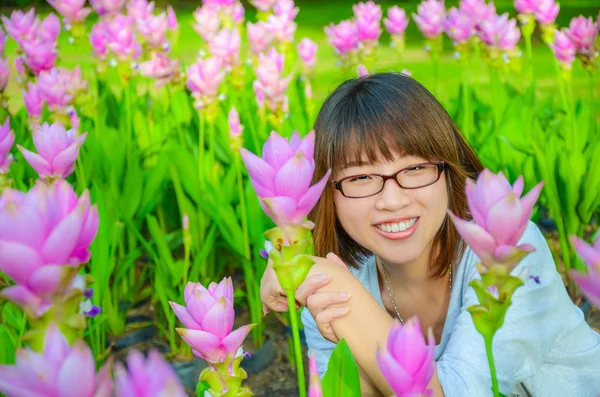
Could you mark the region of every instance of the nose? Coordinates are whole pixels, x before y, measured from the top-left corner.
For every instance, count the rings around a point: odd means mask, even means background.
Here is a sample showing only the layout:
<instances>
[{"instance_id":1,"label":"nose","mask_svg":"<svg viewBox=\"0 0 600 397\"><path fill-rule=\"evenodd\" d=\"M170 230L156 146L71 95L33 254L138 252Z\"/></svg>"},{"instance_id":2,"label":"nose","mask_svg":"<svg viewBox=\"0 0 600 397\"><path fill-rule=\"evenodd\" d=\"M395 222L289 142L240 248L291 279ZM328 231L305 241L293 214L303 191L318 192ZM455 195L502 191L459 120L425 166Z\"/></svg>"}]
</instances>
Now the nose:
<instances>
[{"instance_id":1,"label":"nose","mask_svg":"<svg viewBox=\"0 0 600 397\"><path fill-rule=\"evenodd\" d=\"M395 211L409 205L412 201L412 197L410 195L410 190L408 190L401 188L396 179L385 181L383 190L379 194L375 206L377 210L386 211Z\"/></svg>"}]
</instances>

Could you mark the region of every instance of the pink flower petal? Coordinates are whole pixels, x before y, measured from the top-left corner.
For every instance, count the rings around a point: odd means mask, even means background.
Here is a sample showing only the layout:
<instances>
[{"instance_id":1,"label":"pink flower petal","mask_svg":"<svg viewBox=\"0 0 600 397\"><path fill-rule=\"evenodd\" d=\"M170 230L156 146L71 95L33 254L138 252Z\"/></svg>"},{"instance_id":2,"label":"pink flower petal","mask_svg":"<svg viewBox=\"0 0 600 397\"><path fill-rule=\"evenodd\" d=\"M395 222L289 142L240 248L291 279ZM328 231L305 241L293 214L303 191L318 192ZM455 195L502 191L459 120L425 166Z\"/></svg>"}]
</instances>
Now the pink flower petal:
<instances>
[{"instance_id":1,"label":"pink flower petal","mask_svg":"<svg viewBox=\"0 0 600 397\"><path fill-rule=\"evenodd\" d=\"M44 258L48 263L64 264L68 263L72 253L76 245L83 226L85 208L84 203L80 203L77 207L68 214L52 231L46 240L42 252Z\"/></svg>"},{"instance_id":2,"label":"pink flower petal","mask_svg":"<svg viewBox=\"0 0 600 397\"><path fill-rule=\"evenodd\" d=\"M294 155L287 140L274 131L273 130L263 147L262 153L264 161L274 169L275 171L282 167L284 163ZM263 186L270 187L267 185L263 184Z\"/></svg>"},{"instance_id":3,"label":"pink flower petal","mask_svg":"<svg viewBox=\"0 0 600 397\"><path fill-rule=\"evenodd\" d=\"M188 313L197 324L202 324L203 319L206 314L210 309L216 302L212 295L207 291L198 288L194 290L193 295L186 303L186 309Z\"/></svg>"},{"instance_id":4,"label":"pink flower petal","mask_svg":"<svg viewBox=\"0 0 600 397\"><path fill-rule=\"evenodd\" d=\"M185 307L173 302L169 302L170 305L178 319L182 322L185 327L189 329L202 330L201 326L195 322L193 318L187 312Z\"/></svg>"},{"instance_id":5,"label":"pink flower petal","mask_svg":"<svg viewBox=\"0 0 600 397\"><path fill-rule=\"evenodd\" d=\"M576 271L572 271L571 274L574 280L580 288L584 295L593 306L600 307L600 277L593 275L585 275L580 273Z\"/></svg>"},{"instance_id":6,"label":"pink flower petal","mask_svg":"<svg viewBox=\"0 0 600 397\"><path fill-rule=\"evenodd\" d=\"M295 199L289 197L279 196L280 197L264 198L260 199L260 204L265 212L273 221L273 222L279 226L288 224L293 221L293 216L296 212L297 204Z\"/></svg>"},{"instance_id":7,"label":"pink flower petal","mask_svg":"<svg viewBox=\"0 0 600 397\"><path fill-rule=\"evenodd\" d=\"M495 247L496 247L494 239L481 227L471 222L466 221L457 217L449 211L448 212L458 232L464 240L479 257L483 264L493 264L493 255Z\"/></svg>"},{"instance_id":8,"label":"pink flower petal","mask_svg":"<svg viewBox=\"0 0 600 397\"><path fill-rule=\"evenodd\" d=\"M216 336L207 332L196 330L189 330L178 328L176 330L189 345L200 354L200 357L208 361L210 360L218 362L221 355L219 348L220 343L220 339Z\"/></svg>"},{"instance_id":9,"label":"pink flower petal","mask_svg":"<svg viewBox=\"0 0 600 397\"><path fill-rule=\"evenodd\" d=\"M528 254L536 250L532 245L528 244L523 244L516 247L511 245L502 245L497 247L494 252L494 260L497 264L501 264L509 268L513 268L515 266Z\"/></svg>"},{"instance_id":10,"label":"pink flower petal","mask_svg":"<svg viewBox=\"0 0 600 397\"><path fill-rule=\"evenodd\" d=\"M48 300L56 291L61 282L65 281L64 278L68 273L68 269L64 266L60 265L46 265L32 273L29 282L29 287L31 291L39 296L45 296Z\"/></svg>"},{"instance_id":11,"label":"pink flower petal","mask_svg":"<svg viewBox=\"0 0 600 397\"><path fill-rule=\"evenodd\" d=\"M36 315L38 312L42 303L40 298L25 287L18 285L5 288L0 291L0 296L2 296L13 303L32 315Z\"/></svg>"},{"instance_id":12,"label":"pink flower petal","mask_svg":"<svg viewBox=\"0 0 600 397\"><path fill-rule=\"evenodd\" d=\"M479 210L483 207L483 203L479 202L479 196L477 193L477 186L475 182L471 179L466 179L466 193L469 209L473 218L478 225L487 230L487 226L485 214Z\"/></svg>"},{"instance_id":13,"label":"pink flower petal","mask_svg":"<svg viewBox=\"0 0 600 397\"><path fill-rule=\"evenodd\" d=\"M50 324L47 329L44 338L44 350L43 355L46 360L58 365L62 363L66 358L70 349L67 339L65 337L55 324Z\"/></svg>"},{"instance_id":14,"label":"pink flower petal","mask_svg":"<svg viewBox=\"0 0 600 397\"><path fill-rule=\"evenodd\" d=\"M62 397L85 397L93 395L95 386L95 363L94 358L88 346L82 340L78 340L72 347L69 355L61 366L58 378L58 394Z\"/></svg>"},{"instance_id":15,"label":"pink flower petal","mask_svg":"<svg viewBox=\"0 0 600 397\"><path fill-rule=\"evenodd\" d=\"M412 388L413 384L413 377L400 365L394 359L386 350L382 351L378 350L376 353L376 360L381 371L396 395L400 396L404 393Z\"/></svg>"},{"instance_id":16,"label":"pink flower petal","mask_svg":"<svg viewBox=\"0 0 600 397\"><path fill-rule=\"evenodd\" d=\"M571 242L578 254L586 265L593 266L600 263L600 250L595 249L594 247L588 244L584 241L580 239L575 236L571 236Z\"/></svg>"},{"instance_id":17,"label":"pink flower petal","mask_svg":"<svg viewBox=\"0 0 600 397\"><path fill-rule=\"evenodd\" d=\"M235 354L244 341L248 334L255 325L256 324L250 324L241 327L232 332L224 338L221 342L221 344L227 352L231 354Z\"/></svg>"},{"instance_id":18,"label":"pink flower petal","mask_svg":"<svg viewBox=\"0 0 600 397\"><path fill-rule=\"evenodd\" d=\"M203 330L217 336L221 339L230 333L232 329L235 316L232 302L228 302L223 296L212 306L202 319L201 326Z\"/></svg>"},{"instance_id":19,"label":"pink flower petal","mask_svg":"<svg viewBox=\"0 0 600 397\"><path fill-rule=\"evenodd\" d=\"M520 225L524 232L526 228L535 204L537 201L543 187L544 183L543 181L535 186L529 191L527 195L520 199L522 210L522 217L520 223Z\"/></svg>"},{"instance_id":20,"label":"pink flower petal","mask_svg":"<svg viewBox=\"0 0 600 397\"><path fill-rule=\"evenodd\" d=\"M38 174L41 177L47 176L52 174L52 170L50 165L43 157L24 148L19 145L16 145L21 152L25 159L34 169Z\"/></svg>"},{"instance_id":21,"label":"pink flower petal","mask_svg":"<svg viewBox=\"0 0 600 397\"><path fill-rule=\"evenodd\" d=\"M216 299L223 297L227 300L232 303L234 294L233 285L231 277L225 277L217 286L212 296Z\"/></svg>"},{"instance_id":22,"label":"pink flower petal","mask_svg":"<svg viewBox=\"0 0 600 397\"><path fill-rule=\"evenodd\" d=\"M87 133L85 133L80 136L69 146L64 150L59 153L52 161L51 166L55 174L60 174L64 178L65 178L72 172L73 166L78 157L81 146L86 137Z\"/></svg>"},{"instance_id":23,"label":"pink flower petal","mask_svg":"<svg viewBox=\"0 0 600 397\"><path fill-rule=\"evenodd\" d=\"M240 153L248 171L252 184L258 184L266 189L270 191L274 191L274 180L276 173L275 169L262 159L244 148L240 148Z\"/></svg>"},{"instance_id":24,"label":"pink flower petal","mask_svg":"<svg viewBox=\"0 0 600 397\"><path fill-rule=\"evenodd\" d=\"M515 245L519 240L521 236L516 234L522 215L522 208L519 200L512 191L506 195L507 196L494 205L489 211L487 215L487 232L492 235L498 245Z\"/></svg>"},{"instance_id":25,"label":"pink flower petal","mask_svg":"<svg viewBox=\"0 0 600 397\"><path fill-rule=\"evenodd\" d=\"M312 210L317 203L323 192L329 179L332 170L328 170L327 172L321 180L309 188L299 201L297 206L296 213L294 216L294 220L300 221L312 211Z\"/></svg>"},{"instance_id":26,"label":"pink flower petal","mask_svg":"<svg viewBox=\"0 0 600 397\"><path fill-rule=\"evenodd\" d=\"M290 197L298 201L307 191L310 186L312 179L314 168L301 152L299 151L282 166L277 172L274 182L274 191L277 196L285 196Z\"/></svg>"},{"instance_id":27,"label":"pink flower petal","mask_svg":"<svg viewBox=\"0 0 600 397\"><path fill-rule=\"evenodd\" d=\"M26 284L28 281L31 274L36 270L42 266L43 262L42 258L38 252L27 246L22 244L10 242L4 240L0 240L0 270L7 274L10 277L18 284Z\"/></svg>"},{"instance_id":28,"label":"pink flower petal","mask_svg":"<svg viewBox=\"0 0 600 397\"><path fill-rule=\"evenodd\" d=\"M305 136L305 137L302 142L298 149L298 150L302 152L307 159L312 161L314 158L315 133L315 132L316 131L312 130Z\"/></svg>"}]
</instances>

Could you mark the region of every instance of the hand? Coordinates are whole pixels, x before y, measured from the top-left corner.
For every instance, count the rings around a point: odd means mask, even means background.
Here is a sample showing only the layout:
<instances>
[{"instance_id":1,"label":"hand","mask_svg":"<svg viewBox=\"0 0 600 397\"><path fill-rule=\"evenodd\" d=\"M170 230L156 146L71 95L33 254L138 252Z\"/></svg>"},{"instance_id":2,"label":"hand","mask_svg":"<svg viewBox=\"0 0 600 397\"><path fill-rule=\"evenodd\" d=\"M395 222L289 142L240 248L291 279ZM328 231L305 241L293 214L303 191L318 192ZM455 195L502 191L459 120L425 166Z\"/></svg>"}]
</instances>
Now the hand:
<instances>
[{"instance_id":1,"label":"hand","mask_svg":"<svg viewBox=\"0 0 600 397\"><path fill-rule=\"evenodd\" d=\"M306 305L306 306L315 320L317 327L324 338L334 343L338 343L339 339L335 334L331 326L331 322L335 319L345 316L348 312L350 308L339 305L348 301L350 297L350 293L346 292L328 291L318 291L321 287L321 283L320 279L327 279L326 285L330 279L329 273L318 273L313 275L309 275L303 283L298 288L296 292L296 300ZM329 266L342 267L345 272L349 271L341 259L331 252L326 257L329 263L323 263L323 258L315 258L321 267L323 265ZM335 268L331 270L339 270Z\"/></svg>"}]
</instances>

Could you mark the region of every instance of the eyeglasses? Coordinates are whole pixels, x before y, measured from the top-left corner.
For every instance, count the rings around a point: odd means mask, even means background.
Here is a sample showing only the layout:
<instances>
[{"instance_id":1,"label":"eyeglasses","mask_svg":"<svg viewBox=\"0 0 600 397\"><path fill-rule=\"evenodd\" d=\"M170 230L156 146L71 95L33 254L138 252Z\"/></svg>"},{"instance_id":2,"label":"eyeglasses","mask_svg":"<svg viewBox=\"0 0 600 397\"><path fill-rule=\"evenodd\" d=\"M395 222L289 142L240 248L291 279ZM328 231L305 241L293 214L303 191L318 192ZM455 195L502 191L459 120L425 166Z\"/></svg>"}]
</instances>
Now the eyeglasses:
<instances>
[{"instance_id":1,"label":"eyeglasses","mask_svg":"<svg viewBox=\"0 0 600 397\"><path fill-rule=\"evenodd\" d=\"M372 196L380 193L383 189L386 181L390 179L396 180L399 186L404 189L417 189L431 185L438 181L446 166L445 162L428 162L409 166L391 175L371 174L364 174L349 176L336 181L332 181L333 186L340 191L343 196L349 198L363 198Z\"/></svg>"}]
</instances>

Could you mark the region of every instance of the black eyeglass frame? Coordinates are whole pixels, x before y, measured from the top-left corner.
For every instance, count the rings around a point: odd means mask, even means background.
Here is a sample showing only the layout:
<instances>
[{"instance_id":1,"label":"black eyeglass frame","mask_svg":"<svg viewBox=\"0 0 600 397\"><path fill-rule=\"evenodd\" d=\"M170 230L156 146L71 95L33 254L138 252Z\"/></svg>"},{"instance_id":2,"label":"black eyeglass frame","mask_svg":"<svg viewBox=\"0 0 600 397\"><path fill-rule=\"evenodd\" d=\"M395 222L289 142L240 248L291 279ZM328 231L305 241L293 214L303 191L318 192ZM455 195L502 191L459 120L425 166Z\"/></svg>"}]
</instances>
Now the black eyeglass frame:
<instances>
[{"instance_id":1,"label":"black eyeglass frame","mask_svg":"<svg viewBox=\"0 0 600 397\"><path fill-rule=\"evenodd\" d=\"M437 162L428 162L411 165L398 171L393 174L387 175L371 173L369 174L360 174L348 176L338 180L331 181L331 182L335 189L339 191L344 197L354 199L371 197L381 192L384 188L387 180L395 180L396 182L401 188L410 190L419 189L436 183L440 178L442 173L446 168L446 163L442 161ZM411 168L427 165L433 165L437 166L438 172L437 178L432 182L422 186L414 187L405 187L401 185L397 178L398 174ZM382 178L383 182L380 190L375 193L365 196L354 197L352 196L348 196L343 192L342 183L346 180L363 176L377 176Z\"/></svg>"}]
</instances>

